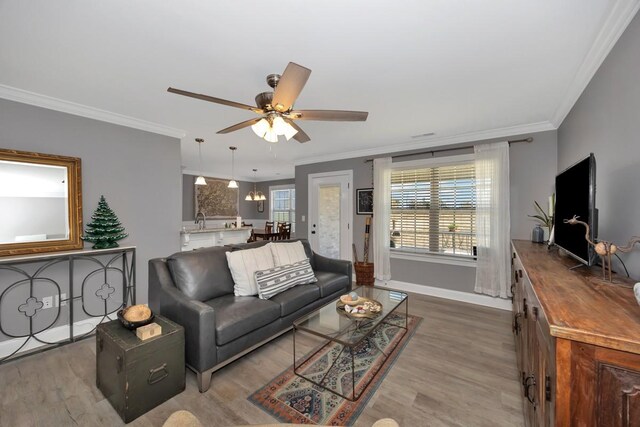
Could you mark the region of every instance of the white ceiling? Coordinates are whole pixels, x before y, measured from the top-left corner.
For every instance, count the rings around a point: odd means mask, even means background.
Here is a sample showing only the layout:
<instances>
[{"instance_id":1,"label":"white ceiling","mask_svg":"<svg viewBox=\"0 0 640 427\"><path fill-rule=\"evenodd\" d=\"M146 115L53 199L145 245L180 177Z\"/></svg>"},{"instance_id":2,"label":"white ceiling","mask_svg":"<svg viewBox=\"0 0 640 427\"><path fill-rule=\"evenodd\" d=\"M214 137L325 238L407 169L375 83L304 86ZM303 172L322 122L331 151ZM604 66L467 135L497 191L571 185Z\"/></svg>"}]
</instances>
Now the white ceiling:
<instances>
[{"instance_id":1,"label":"white ceiling","mask_svg":"<svg viewBox=\"0 0 640 427\"><path fill-rule=\"evenodd\" d=\"M182 163L187 170L198 171L196 136L206 138L203 147L205 173L216 176L230 176L230 145L236 145L236 177L252 177L251 169L257 167L259 180L293 176L294 164L320 159L440 144L469 136L501 135L556 128L637 9L638 0L546 0L514 1L408 0L400 2L373 0L276 1L248 0L233 1L69 0L0 0L0 85L59 99L186 131L182 144ZM255 94L269 89L264 79L268 73L281 73L290 60L314 70L295 107L302 109L345 109L370 111L367 123L299 122L312 139L308 144L289 142L272 145L256 137L249 128L227 135L216 135L216 131L252 117L253 113L166 93L167 86L171 86L253 105ZM434 137L415 140L410 136L434 132Z\"/></svg>"}]
</instances>

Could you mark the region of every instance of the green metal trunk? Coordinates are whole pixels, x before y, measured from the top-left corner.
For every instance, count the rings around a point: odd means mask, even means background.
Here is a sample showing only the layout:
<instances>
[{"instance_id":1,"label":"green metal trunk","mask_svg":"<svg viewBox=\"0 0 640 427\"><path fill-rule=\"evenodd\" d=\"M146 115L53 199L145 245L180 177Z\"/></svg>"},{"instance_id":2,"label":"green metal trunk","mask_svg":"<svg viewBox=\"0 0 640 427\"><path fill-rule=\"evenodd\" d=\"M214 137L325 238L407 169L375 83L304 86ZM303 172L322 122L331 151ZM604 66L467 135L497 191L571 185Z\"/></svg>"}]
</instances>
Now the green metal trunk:
<instances>
[{"instance_id":1,"label":"green metal trunk","mask_svg":"<svg viewBox=\"0 0 640 427\"><path fill-rule=\"evenodd\" d=\"M125 329L118 320L98 325L96 341L97 365L97 386L126 424L177 394L185 390L185 356L184 331L181 326L157 315L153 321L162 327L162 335L144 341L140 340L133 331Z\"/></svg>"}]
</instances>

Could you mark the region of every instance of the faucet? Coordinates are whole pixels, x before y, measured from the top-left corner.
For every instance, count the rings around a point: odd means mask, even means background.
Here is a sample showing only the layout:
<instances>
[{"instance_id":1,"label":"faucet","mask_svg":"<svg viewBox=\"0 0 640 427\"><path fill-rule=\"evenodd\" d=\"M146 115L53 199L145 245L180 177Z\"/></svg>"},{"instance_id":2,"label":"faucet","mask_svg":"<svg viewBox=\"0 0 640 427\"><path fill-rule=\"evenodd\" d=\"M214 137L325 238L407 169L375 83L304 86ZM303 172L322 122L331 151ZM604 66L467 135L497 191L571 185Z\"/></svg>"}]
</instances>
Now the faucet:
<instances>
[{"instance_id":1,"label":"faucet","mask_svg":"<svg viewBox=\"0 0 640 427\"><path fill-rule=\"evenodd\" d=\"M201 230L205 229L206 227L205 215L204 214L202 211L199 211L196 215L195 220L195 224L198 224L198 229Z\"/></svg>"}]
</instances>

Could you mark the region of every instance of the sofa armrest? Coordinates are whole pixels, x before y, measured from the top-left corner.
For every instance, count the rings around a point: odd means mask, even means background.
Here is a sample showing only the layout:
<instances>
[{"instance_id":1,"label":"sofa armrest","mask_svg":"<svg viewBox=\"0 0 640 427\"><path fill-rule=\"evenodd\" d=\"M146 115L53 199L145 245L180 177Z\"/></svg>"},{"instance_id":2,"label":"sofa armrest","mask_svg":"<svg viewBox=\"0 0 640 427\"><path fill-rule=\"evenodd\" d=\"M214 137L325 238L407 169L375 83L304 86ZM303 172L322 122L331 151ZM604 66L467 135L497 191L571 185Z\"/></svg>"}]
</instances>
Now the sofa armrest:
<instances>
[{"instance_id":1,"label":"sofa armrest","mask_svg":"<svg viewBox=\"0 0 640 427\"><path fill-rule=\"evenodd\" d=\"M347 275L350 283L349 287L351 287L352 277L352 265L351 261L328 258L318 254L314 252L314 256L315 270L332 272Z\"/></svg>"},{"instance_id":2,"label":"sofa armrest","mask_svg":"<svg viewBox=\"0 0 640 427\"><path fill-rule=\"evenodd\" d=\"M217 361L216 342L216 326L214 309L208 305L196 300L192 300L185 296L174 284L164 260L149 260L149 292L154 294L161 314L184 327L185 332L186 358L187 364L201 372L209 369L216 365Z\"/></svg>"}]
</instances>

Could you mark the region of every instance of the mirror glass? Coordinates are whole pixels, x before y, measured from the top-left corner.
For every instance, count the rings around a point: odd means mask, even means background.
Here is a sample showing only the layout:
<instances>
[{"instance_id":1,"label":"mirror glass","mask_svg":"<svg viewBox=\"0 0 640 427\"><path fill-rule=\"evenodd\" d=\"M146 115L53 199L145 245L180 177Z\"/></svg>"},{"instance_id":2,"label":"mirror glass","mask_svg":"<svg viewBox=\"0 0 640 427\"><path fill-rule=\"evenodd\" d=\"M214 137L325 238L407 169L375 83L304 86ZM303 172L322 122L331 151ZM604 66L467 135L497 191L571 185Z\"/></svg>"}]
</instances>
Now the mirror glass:
<instances>
[{"instance_id":1,"label":"mirror glass","mask_svg":"<svg viewBox=\"0 0 640 427\"><path fill-rule=\"evenodd\" d=\"M69 218L68 167L62 166L0 160L0 225L0 244L30 242L65 240L69 239L70 229Z\"/></svg>"}]
</instances>

